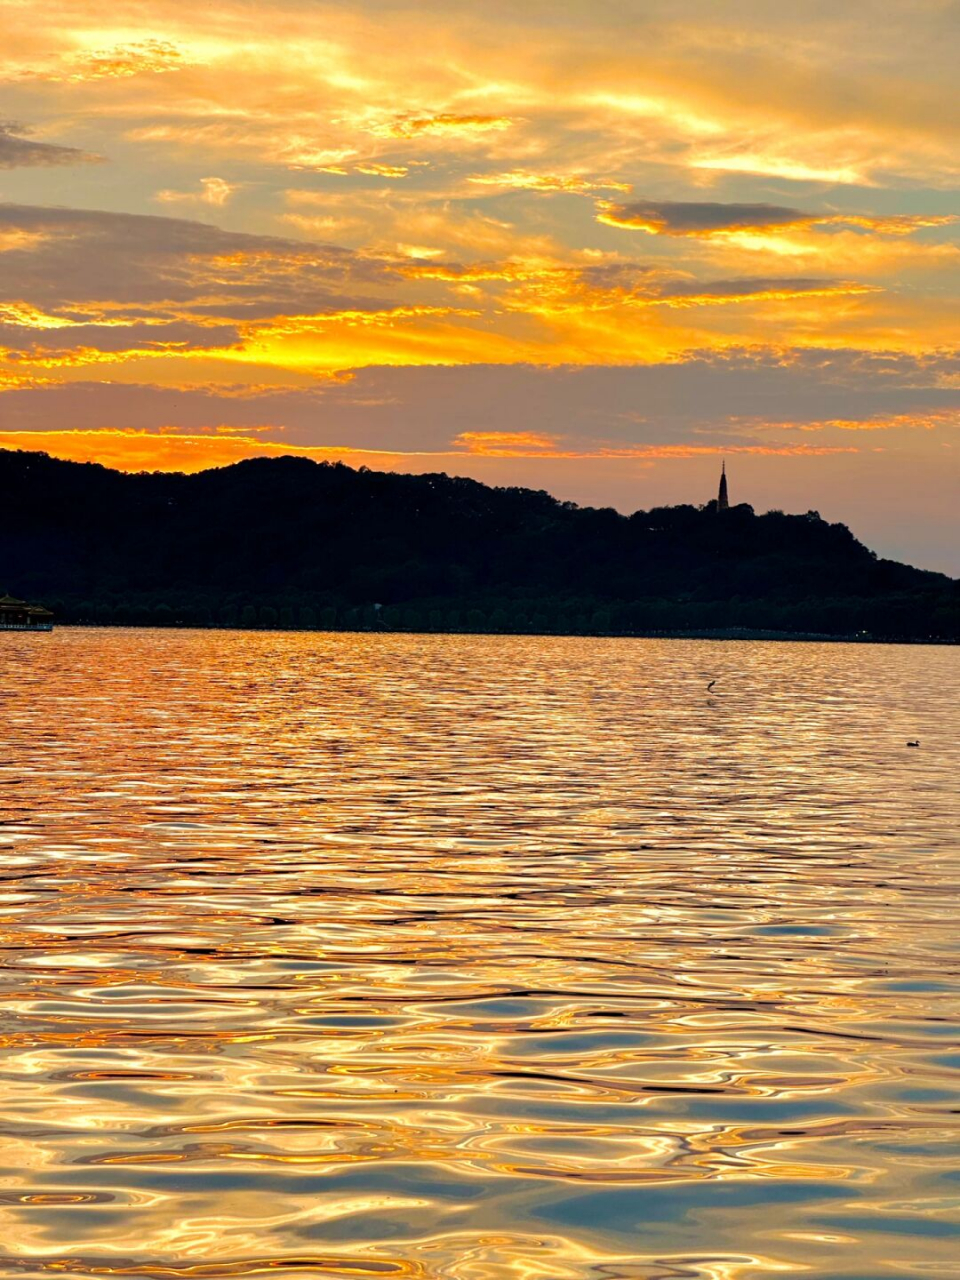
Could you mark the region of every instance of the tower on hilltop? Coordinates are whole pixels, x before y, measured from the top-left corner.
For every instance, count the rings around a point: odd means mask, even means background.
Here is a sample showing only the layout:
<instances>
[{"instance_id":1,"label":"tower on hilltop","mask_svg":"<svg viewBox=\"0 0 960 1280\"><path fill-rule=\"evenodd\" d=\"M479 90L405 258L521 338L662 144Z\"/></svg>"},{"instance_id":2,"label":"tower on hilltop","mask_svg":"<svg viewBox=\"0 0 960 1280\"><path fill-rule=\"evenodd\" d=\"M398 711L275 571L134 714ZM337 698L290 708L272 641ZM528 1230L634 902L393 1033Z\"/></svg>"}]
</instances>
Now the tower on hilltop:
<instances>
[{"instance_id":1,"label":"tower on hilltop","mask_svg":"<svg viewBox=\"0 0 960 1280\"><path fill-rule=\"evenodd\" d=\"M727 481L725 473L725 461L723 461L717 503L717 507L718 511L723 511L729 508Z\"/></svg>"}]
</instances>

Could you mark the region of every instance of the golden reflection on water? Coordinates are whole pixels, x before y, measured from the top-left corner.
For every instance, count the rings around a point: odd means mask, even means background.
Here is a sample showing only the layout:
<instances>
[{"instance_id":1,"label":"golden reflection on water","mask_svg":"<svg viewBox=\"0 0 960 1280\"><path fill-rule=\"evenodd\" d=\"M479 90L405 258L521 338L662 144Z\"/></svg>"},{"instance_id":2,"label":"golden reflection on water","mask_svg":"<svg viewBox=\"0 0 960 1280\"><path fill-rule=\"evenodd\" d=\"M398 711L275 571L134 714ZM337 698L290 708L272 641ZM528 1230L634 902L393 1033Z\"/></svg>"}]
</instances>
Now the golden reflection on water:
<instances>
[{"instance_id":1,"label":"golden reflection on water","mask_svg":"<svg viewBox=\"0 0 960 1280\"><path fill-rule=\"evenodd\" d=\"M4 752L1 760L0 1274L23 1278L333 1276L476 1280L739 1280L795 1273L821 1280L955 1280L960 1274L960 1069L957 651L937 648L567 639L61 630L49 636L2 635Z\"/></svg>"}]
</instances>

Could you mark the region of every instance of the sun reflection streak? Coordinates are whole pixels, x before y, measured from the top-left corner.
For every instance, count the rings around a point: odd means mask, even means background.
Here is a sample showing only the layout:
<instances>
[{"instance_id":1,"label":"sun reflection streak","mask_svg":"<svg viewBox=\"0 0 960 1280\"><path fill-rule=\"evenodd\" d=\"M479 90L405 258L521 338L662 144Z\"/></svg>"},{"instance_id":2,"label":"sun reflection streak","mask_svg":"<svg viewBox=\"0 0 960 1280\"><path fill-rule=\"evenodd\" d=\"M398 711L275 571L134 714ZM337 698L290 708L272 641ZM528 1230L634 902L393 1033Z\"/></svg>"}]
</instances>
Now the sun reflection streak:
<instances>
[{"instance_id":1,"label":"sun reflection streak","mask_svg":"<svg viewBox=\"0 0 960 1280\"><path fill-rule=\"evenodd\" d=\"M8 1264L25 1275L246 1277L273 1272L496 1280L501 1276L738 1280L785 1271L831 1276L852 1247L869 1267L946 1266L958 1035L952 883L955 742L945 737L907 772L898 744L916 715L936 725L953 656L945 650L641 642L356 635L58 630L43 649L8 635L4 851L1 1218ZM719 673L725 701L703 699L703 682Z\"/></svg>"}]
</instances>

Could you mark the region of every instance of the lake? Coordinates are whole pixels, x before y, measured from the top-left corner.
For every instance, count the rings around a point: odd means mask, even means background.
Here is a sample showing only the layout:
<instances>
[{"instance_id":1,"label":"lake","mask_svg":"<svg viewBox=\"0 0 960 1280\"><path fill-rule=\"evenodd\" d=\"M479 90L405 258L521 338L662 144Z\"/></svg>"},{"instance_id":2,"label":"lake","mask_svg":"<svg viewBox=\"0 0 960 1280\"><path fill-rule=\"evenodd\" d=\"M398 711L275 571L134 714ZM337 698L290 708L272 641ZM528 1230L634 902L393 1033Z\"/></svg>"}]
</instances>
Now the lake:
<instances>
[{"instance_id":1,"label":"lake","mask_svg":"<svg viewBox=\"0 0 960 1280\"><path fill-rule=\"evenodd\" d=\"M2 987L0 1274L18 1277L443 1277L450 1280L732 1280L798 1274L817 1280L952 1280L960 1274L960 916L958 650L936 647L618 639L62 629L48 635L1 634L4 751L0 760Z\"/></svg>"}]
</instances>

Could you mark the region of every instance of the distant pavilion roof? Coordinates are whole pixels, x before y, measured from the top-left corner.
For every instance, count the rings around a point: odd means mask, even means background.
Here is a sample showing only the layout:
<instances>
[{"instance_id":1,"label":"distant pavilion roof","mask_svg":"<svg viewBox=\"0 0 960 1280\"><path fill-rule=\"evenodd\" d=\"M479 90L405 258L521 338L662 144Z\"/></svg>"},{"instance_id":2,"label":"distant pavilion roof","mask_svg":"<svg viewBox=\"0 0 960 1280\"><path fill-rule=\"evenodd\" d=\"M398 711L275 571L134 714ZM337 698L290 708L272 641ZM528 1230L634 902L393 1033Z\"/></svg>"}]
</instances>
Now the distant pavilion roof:
<instances>
[{"instance_id":1,"label":"distant pavilion roof","mask_svg":"<svg viewBox=\"0 0 960 1280\"><path fill-rule=\"evenodd\" d=\"M5 593L0 598L0 611L8 613L25 613L37 617L53 617L52 612L41 605L34 605Z\"/></svg>"}]
</instances>

